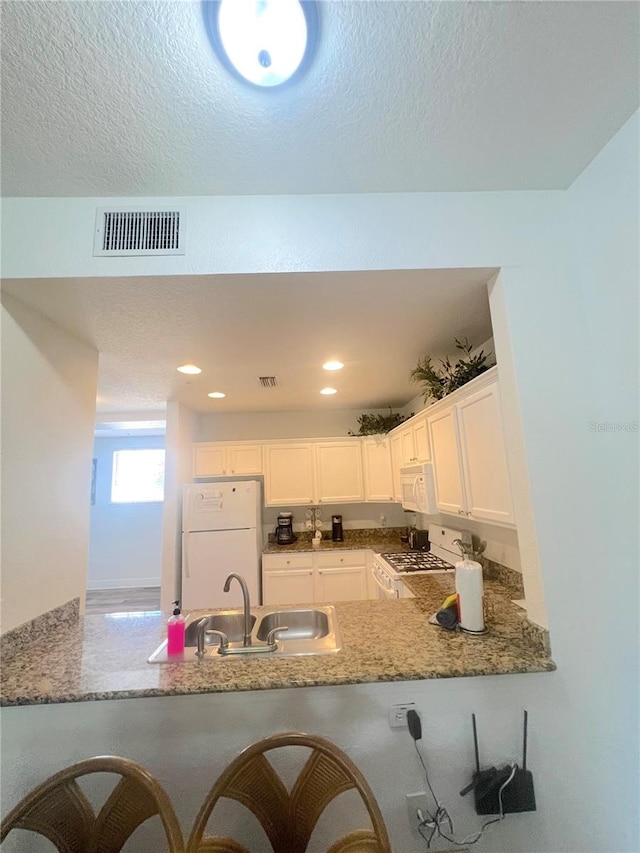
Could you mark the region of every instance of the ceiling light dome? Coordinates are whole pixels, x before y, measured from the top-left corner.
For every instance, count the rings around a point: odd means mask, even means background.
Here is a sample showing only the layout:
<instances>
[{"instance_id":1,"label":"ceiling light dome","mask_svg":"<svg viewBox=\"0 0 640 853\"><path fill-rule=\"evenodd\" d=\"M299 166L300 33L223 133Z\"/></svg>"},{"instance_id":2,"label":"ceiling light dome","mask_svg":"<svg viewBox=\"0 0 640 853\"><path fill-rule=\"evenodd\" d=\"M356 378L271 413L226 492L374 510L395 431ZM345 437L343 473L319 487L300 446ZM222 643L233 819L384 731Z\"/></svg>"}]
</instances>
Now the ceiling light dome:
<instances>
[{"instance_id":1,"label":"ceiling light dome","mask_svg":"<svg viewBox=\"0 0 640 853\"><path fill-rule=\"evenodd\" d=\"M277 87L291 79L308 60L315 40L317 13L313 0L204 0L203 6L207 31L215 51L225 64L247 81L257 86L268 88Z\"/></svg>"}]
</instances>

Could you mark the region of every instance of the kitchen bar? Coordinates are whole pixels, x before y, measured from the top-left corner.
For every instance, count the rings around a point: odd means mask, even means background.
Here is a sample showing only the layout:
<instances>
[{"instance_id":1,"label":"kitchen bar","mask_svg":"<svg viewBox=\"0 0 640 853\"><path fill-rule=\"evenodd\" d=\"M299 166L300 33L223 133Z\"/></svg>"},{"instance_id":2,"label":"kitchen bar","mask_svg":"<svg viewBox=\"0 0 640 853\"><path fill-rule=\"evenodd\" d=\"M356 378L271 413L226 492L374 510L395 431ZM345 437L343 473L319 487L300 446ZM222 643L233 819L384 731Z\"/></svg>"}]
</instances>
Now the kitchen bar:
<instances>
[{"instance_id":1,"label":"kitchen bar","mask_svg":"<svg viewBox=\"0 0 640 853\"><path fill-rule=\"evenodd\" d=\"M342 652L330 656L295 658L224 659L188 664L148 665L147 658L165 635L164 617L159 612L88 616L38 641L4 661L1 705L26 705L283 688L450 678L499 674L549 672L556 669L541 636L535 634L520 608L511 602L512 590L496 580L485 582L489 616L487 635L474 638L427 624L427 619L453 589L453 575L407 578L416 598L397 601L371 600L335 604L343 643Z\"/></svg>"}]
</instances>

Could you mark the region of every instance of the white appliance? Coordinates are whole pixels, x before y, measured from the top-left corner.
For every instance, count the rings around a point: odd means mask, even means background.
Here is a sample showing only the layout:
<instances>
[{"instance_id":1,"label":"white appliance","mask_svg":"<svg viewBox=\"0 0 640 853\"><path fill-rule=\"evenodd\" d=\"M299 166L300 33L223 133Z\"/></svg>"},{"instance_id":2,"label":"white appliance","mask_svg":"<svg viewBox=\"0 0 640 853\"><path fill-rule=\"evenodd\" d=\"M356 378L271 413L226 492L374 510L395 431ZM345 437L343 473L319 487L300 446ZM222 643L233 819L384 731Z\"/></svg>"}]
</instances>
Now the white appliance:
<instances>
[{"instance_id":1,"label":"white appliance","mask_svg":"<svg viewBox=\"0 0 640 853\"><path fill-rule=\"evenodd\" d=\"M417 550L398 553L374 554L372 566L372 574L380 599L410 598L414 596L402 581L402 577L408 574L428 575L455 571L454 564L462 559L460 551L453 540L463 538L462 532L434 525L429 525L430 551Z\"/></svg>"},{"instance_id":2,"label":"white appliance","mask_svg":"<svg viewBox=\"0 0 640 853\"><path fill-rule=\"evenodd\" d=\"M252 604L261 604L260 571L260 558L262 547L261 502L260 484L255 481L225 482L217 482L185 485L183 493L182 540L182 591L181 606L182 610L243 607L241 588L237 582L233 582L228 593L222 591L228 573L237 572L246 580Z\"/></svg>"},{"instance_id":3,"label":"white appliance","mask_svg":"<svg viewBox=\"0 0 640 853\"><path fill-rule=\"evenodd\" d=\"M400 469L401 502L403 509L410 511L433 515L438 513L436 502L433 465L429 463Z\"/></svg>"}]
</instances>

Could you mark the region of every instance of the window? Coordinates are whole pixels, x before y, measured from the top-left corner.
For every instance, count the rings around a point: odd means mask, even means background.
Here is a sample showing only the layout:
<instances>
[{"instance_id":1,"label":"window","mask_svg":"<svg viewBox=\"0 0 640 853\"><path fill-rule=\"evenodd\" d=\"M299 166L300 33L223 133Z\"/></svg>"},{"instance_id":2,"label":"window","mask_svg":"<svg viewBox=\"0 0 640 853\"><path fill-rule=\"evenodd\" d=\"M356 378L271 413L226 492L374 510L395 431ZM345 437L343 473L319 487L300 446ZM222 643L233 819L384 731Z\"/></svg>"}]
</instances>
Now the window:
<instances>
[{"instance_id":1,"label":"window","mask_svg":"<svg viewBox=\"0 0 640 853\"><path fill-rule=\"evenodd\" d=\"M118 450L113 452L111 499L112 503L127 503L162 502L164 497L164 476L165 454L164 449L136 449L134 450Z\"/></svg>"}]
</instances>

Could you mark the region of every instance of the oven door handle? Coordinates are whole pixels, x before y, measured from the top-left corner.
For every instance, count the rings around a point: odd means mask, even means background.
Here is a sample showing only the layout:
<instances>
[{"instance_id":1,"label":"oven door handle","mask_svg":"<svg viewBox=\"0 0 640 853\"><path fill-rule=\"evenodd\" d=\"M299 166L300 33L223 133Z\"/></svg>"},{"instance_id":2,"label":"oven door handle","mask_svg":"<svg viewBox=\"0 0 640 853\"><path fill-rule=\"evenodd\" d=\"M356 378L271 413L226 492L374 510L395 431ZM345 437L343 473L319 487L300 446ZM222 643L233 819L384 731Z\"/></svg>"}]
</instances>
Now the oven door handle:
<instances>
[{"instance_id":1,"label":"oven door handle","mask_svg":"<svg viewBox=\"0 0 640 853\"><path fill-rule=\"evenodd\" d=\"M388 595L393 595L394 593L393 587L388 587L382 583L374 567L372 570L373 579L378 587L384 592Z\"/></svg>"}]
</instances>

